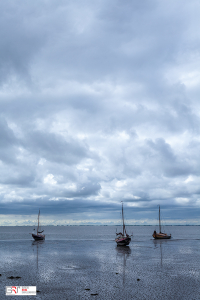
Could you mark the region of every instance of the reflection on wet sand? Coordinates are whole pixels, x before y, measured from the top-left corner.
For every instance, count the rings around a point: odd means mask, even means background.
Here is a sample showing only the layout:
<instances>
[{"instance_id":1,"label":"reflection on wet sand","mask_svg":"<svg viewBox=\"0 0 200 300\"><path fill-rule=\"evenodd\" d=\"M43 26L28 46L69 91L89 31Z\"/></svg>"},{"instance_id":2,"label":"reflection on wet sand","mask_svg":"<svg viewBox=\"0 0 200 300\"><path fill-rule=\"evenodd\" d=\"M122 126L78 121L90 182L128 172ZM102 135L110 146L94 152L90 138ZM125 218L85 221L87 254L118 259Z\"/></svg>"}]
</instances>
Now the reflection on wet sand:
<instances>
[{"instance_id":1,"label":"reflection on wet sand","mask_svg":"<svg viewBox=\"0 0 200 300\"><path fill-rule=\"evenodd\" d=\"M127 254L127 255L131 254L131 248L128 246L117 246L116 249L118 254Z\"/></svg>"},{"instance_id":2,"label":"reflection on wet sand","mask_svg":"<svg viewBox=\"0 0 200 300\"><path fill-rule=\"evenodd\" d=\"M117 253L117 257L116 255L117 260L121 260L119 261L122 262L122 267L121 271L123 280L123 285L125 288L125 284L126 268L126 264L127 260L131 253L131 248L128 246L117 246L116 249Z\"/></svg>"},{"instance_id":3,"label":"reflection on wet sand","mask_svg":"<svg viewBox=\"0 0 200 300\"><path fill-rule=\"evenodd\" d=\"M37 251L36 249L37 257L37 261L36 259L37 263L37 270L38 268L38 263L39 259L38 261L39 253L39 249L42 245L44 242L44 240L37 240L39 241L34 241L32 242L32 246L34 246L33 250L34 250L36 246Z\"/></svg>"},{"instance_id":4,"label":"reflection on wet sand","mask_svg":"<svg viewBox=\"0 0 200 300\"><path fill-rule=\"evenodd\" d=\"M153 240L155 248L158 248L159 246L160 250L160 254L161 268L162 266L163 259L162 248L162 242L165 240Z\"/></svg>"}]
</instances>

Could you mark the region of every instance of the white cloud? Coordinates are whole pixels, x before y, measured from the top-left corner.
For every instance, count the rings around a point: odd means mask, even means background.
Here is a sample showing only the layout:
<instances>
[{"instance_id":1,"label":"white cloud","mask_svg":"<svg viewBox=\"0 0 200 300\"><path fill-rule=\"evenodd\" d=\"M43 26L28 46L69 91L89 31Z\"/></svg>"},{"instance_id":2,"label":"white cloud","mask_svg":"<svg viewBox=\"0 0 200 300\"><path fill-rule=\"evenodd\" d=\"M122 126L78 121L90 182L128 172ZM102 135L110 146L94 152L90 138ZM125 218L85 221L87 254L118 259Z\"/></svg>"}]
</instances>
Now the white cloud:
<instances>
[{"instance_id":1,"label":"white cloud","mask_svg":"<svg viewBox=\"0 0 200 300\"><path fill-rule=\"evenodd\" d=\"M45 184L54 185L57 183L55 179L54 180L54 175L53 174L49 174L44 178L44 182Z\"/></svg>"}]
</instances>

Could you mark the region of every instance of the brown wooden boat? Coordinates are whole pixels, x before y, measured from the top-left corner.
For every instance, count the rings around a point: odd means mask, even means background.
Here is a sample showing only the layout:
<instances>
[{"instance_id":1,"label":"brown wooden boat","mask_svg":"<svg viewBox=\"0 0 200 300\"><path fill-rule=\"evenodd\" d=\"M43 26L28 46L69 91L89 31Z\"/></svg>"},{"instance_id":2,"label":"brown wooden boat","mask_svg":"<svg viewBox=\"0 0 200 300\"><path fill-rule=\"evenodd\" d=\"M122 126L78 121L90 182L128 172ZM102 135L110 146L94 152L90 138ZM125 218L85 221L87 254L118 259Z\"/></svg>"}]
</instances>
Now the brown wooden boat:
<instances>
[{"instance_id":1,"label":"brown wooden boat","mask_svg":"<svg viewBox=\"0 0 200 300\"><path fill-rule=\"evenodd\" d=\"M157 231L155 229L153 234L154 235L152 235L154 239L171 239L171 234L169 235L165 233L162 233L161 228L160 212L160 205L159 208L159 233L155 232Z\"/></svg>"}]
</instances>

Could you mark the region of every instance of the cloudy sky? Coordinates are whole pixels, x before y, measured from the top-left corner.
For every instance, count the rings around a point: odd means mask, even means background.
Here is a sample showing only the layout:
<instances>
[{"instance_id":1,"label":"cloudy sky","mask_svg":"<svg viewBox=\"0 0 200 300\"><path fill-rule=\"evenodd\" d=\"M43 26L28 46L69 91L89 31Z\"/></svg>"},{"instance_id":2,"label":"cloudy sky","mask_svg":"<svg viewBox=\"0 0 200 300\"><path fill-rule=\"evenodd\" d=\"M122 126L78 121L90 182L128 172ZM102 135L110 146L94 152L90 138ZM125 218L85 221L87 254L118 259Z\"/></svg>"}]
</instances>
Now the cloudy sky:
<instances>
[{"instance_id":1,"label":"cloudy sky","mask_svg":"<svg viewBox=\"0 0 200 300\"><path fill-rule=\"evenodd\" d=\"M162 214L167 224L200 224L200 29L200 1L120 0L75 0L22 1L4 0L0 3L0 194L0 225L34 224L40 207L43 224L117 224L120 219L121 201L124 201L127 224L155 224L160 203Z\"/></svg>"}]
</instances>

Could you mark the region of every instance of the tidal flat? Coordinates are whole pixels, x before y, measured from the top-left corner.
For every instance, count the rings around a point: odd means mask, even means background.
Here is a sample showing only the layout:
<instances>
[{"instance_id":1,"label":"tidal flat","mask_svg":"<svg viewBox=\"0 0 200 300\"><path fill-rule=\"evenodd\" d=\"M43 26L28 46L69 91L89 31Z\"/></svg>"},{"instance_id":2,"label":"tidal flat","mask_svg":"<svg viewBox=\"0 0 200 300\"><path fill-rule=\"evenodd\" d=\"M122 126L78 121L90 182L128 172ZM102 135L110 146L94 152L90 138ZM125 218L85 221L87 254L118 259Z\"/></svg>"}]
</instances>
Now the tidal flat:
<instances>
[{"instance_id":1,"label":"tidal flat","mask_svg":"<svg viewBox=\"0 0 200 300\"><path fill-rule=\"evenodd\" d=\"M172 234L172 240L153 240L152 235L155 226L127 226L128 233L133 234L130 246L122 247L117 247L115 241L116 226L45 226L46 241L34 242L30 234L32 227L0 227L0 299L10 299L5 294L5 286L37 286L37 296L22 296L23 300L30 299L45 299L52 300L59 299L63 300L84 299L141 299L192 300L200 299L200 226L166 226L165 231ZM20 296L12 296L12 299L20 299Z\"/></svg>"}]
</instances>

